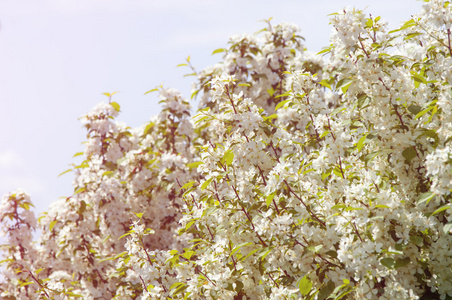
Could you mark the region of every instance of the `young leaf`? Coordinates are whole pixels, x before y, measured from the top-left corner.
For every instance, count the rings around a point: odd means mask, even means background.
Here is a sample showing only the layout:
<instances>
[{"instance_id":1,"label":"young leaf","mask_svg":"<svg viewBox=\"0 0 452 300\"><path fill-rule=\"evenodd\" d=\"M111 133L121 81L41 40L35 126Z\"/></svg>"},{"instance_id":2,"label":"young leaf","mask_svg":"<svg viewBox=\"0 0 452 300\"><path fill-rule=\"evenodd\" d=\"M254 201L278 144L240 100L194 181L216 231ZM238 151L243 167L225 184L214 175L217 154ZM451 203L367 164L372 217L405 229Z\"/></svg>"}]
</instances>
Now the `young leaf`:
<instances>
[{"instance_id":1,"label":"young leaf","mask_svg":"<svg viewBox=\"0 0 452 300\"><path fill-rule=\"evenodd\" d=\"M439 213L443 211L451 208L451 206L449 205L445 205L435 210L430 216L432 216Z\"/></svg>"},{"instance_id":2,"label":"young leaf","mask_svg":"<svg viewBox=\"0 0 452 300\"><path fill-rule=\"evenodd\" d=\"M205 162L199 161L195 161L197 162L194 162L186 164L188 168L189 167L191 169L197 168L200 165L204 163Z\"/></svg>"},{"instance_id":3,"label":"young leaf","mask_svg":"<svg viewBox=\"0 0 452 300\"><path fill-rule=\"evenodd\" d=\"M246 243L242 243L238 245L233 248L230 254L230 256L234 255L238 250L241 250L239 249L245 246L251 245L254 243L250 242L244 242Z\"/></svg>"},{"instance_id":4,"label":"young leaf","mask_svg":"<svg viewBox=\"0 0 452 300\"><path fill-rule=\"evenodd\" d=\"M356 150L357 148L358 152L360 152L364 145L364 143L367 137L367 134L366 134L362 136L356 145Z\"/></svg>"},{"instance_id":5,"label":"young leaf","mask_svg":"<svg viewBox=\"0 0 452 300\"><path fill-rule=\"evenodd\" d=\"M416 202L419 204L426 202L426 204L428 204L432 198L433 199L435 196L435 194L431 192L425 192L427 193L422 193L418 198Z\"/></svg>"},{"instance_id":6,"label":"young leaf","mask_svg":"<svg viewBox=\"0 0 452 300\"><path fill-rule=\"evenodd\" d=\"M232 149L230 149L226 151L223 157L223 159L226 164L226 165L230 166L232 163L234 157L234 153L233 153Z\"/></svg>"},{"instance_id":7,"label":"young leaf","mask_svg":"<svg viewBox=\"0 0 452 300\"><path fill-rule=\"evenodd\" d=\"M210 183L213 179L214 178L210 178L204 182L201 186L201 190L205 190Z\"/></svg>"},{"instance_id":8,"label":"young leaf","mask_svg":"<svg viewBox=\"0 0 452 300\"><path fill-rule=\"evenodd\" d=\"M324 79L320 81L319 84L331 90L332 89L330 84L329 84L327 80Z\"/></svg>"},{"instance_id":9,"label":"young leaf","mask_svg":"<svg viewBox=\"0 0 452 300\"><path fill-rule=\"evenodd\" d=\"M414 158L416 157L417 153L414 147L408 147L402 151L402 156L409 162Z\"/></svg>"},{"instance_id":10,"label":"young leaf","mask_svg":"<svg viewBox=\"0 0 452 300\"><path fill-rule=\"evenodd\" d=\"M137 213L133 212L139 219L141 219L144 213L145 212L141 213Z\"/></svg>"},{"instance_id":11,"label":"young leaf","mask_svg":"<svg viewBox=\"0 0 452 300\"><path fill-rule=\"evenodd\" d=\"M111 102L110 105L113 106L113 107L118 113L120 110L120 105L116 102Z\"/></svg>"},{"instance_id":12,"label":"young leaf","mask_svg":"<svg viewBox=\"0 0 452 300\"><path fill-rule=\"evenodd\" d=\"M282 101L276 105L275 110L275 111L282 107L287 103L291 101L290 99Z\"/></svg>"},{"instance_id":13,"label":"young leaf","mask_svg":"<svg viewBox=\"0 0 452 300\"><path fill-rule=\"evenodd\" d=\"M276 192L274 192L272 193L266 197L266 203L267 207L269 207L274 198L276 194Z\"/></svg>"},{"instance_id":14,"label":"young leaf","mask_svg":"<svg viewBox=\"0 0 452 300\"><path fill-rule=\"evenodd\" d=\"M192 180L190 181L185 184L179 189L183 190L181 189L187 189L194 185L196 182L197 181Z\"/></svg>"},{"instance_id":15,"label":"young leaf","mask_svg":"<svg viewBox=\"0 0 452 300\"><path fill-rule=\"evenodd\" d=\"M408 257L404 257L406 258L397 259L395 263L394 268L398 268L403 267L409 264L410 262L410 258Z\"/></svg>"},{"instance_id":16,"label":"young leaf","mask_svg":"<svg viewBox=\"0 0 452 300\"><path fill-rule=\"evenodd\" d=\"M74 158L78 156L80 156L84 154L84 152L78 152L74 154L73 157Z\"/></svg>"},{"instance_id":17,"label":"young leaf","mask_svg":"<svg viewBox=\"0 0 452 300\"><path fill-rule=\"evenodd\" d=\"M380 260L380 263L384 266L390 269L393 269L394 268L396 263L394 259L392 258L384 258Z\"/></svg>"},{"instance_id":18,"label":"young leaf","mask_svg":"<svg viewBox=\"0 0 452 300\"><path fill-rule=\"evenodd\" d=\"M335 285L333 281L331 280L329 280L327 284L322 287L319 291L318 298L316 299L321 300L323 300L327 298L327 297L331 295L331 294L334 290L335 289Z\"/></svg>"},{"instance_id":19,"label":"young leaf","mask_svg":"<svg viewBox=\"0 0 452 300\"><path fill-rule=\"evenodd\" d=\"M49 225L49 231L52 231L57 222L57 220L53 220Z\"/></svg>"},{"instance_id":20,"label":"young leaf","mask_svg":"<svg viewBox=\"0 0 452 300\"><path fill-rule=\"evenodd\" d=\"M298 285L300 293L304 296L308 295L311 290L313 284L309 279L308 275L307 274L299 281Z\"/></svg>"},{"instance_id":21,"label":"young leaf","mask_svg":"<svg viewBox=\"0 0 452 300\"><path fill-rule=\"evenodd\" d=\"M228 50L224 48L220 48L215 50L214 50L211 55L213 55L219 53L225 52Z\"/></svg>"},{"instance_id":22,"label":"young leaf","mask_svg":"<svg viewBox=\"0 0 452 300\"><path fill-rule=\"evenodd\" d=\"M145 95L159 90L158 89L158 88L153 88L155 89L148 90L148 91L143 94Z\"/></svg>"},{"instance_id":23,"label":"young leaf","mask_svg":"<svg viewBox=\"0 0 452 300\"><path fill-rule=\"evenodd\" d=\"M74 169L69 169L59 174L58 177L63 175L64 174L65 174L72 171Z\"/></svg>"}]
</instances>

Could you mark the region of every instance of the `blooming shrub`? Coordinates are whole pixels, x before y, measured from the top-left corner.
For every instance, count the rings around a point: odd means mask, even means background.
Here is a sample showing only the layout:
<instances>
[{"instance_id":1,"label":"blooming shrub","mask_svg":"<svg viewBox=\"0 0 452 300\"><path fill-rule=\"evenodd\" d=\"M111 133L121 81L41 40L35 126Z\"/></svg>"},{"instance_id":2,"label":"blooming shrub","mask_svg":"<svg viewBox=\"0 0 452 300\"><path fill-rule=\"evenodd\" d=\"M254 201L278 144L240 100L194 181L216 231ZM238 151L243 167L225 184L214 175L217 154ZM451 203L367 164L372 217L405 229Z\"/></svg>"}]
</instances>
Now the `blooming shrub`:
<instances>
[{"instance_id":1,"label":"blooming shrub","mask_svg":"<svg viewBox=\"0 0 452 300\"><path fill-rule=\"evenodd\" d=\"M2 225L9 242L3 246L3 280L0 285L2 299L404 299L452 299L452 145L452 83L451 8L448 1L433 0L425 3L422 12L391 32L380 18L368 17L360 10L345 10L331 16L332 32L331 45L316 55L305 50L296 25L269 25L257 36L242 35L231 38L228 49L217 49L213 53L223 53L223 62L198 73L193 95L200 98L199 107L192 117L190 103L176 90L158 87L163 110L142 127L133 129L113 120L121 108L114 102L100 103L83 119L88 135L83 163L74 167L74 195L56 203L36 222L28 194L18 191L3 197L0 210ZM43 235L33 243L31 231L40 227Z\"/></svg>"}]
</instances>

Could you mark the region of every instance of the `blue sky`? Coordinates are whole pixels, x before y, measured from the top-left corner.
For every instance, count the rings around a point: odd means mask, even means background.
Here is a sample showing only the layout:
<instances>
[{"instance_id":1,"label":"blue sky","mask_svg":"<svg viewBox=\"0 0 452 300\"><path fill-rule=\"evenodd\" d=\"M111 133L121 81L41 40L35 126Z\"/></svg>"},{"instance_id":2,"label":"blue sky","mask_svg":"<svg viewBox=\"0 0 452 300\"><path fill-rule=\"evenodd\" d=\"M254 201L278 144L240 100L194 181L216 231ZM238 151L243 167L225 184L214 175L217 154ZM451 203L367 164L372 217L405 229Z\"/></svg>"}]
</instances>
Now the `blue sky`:
<instances>
[{"instance_id":1,"label":"blue sky","mask_svg":"<svg viewBox=\"0 0 452 300\"><path fill-rule=\"evenodd\" d=\"M331 29L327 15L348 6L363 9L374 16L380 15L393 28L420 10L422 3L414 0L382 1L343 0L305 1L230 0L226 1L78 0L0 0L0 124L2 131L0 137L0 195L20 187L30 193L38 212L45 211L51 202L62 196L70 196L73 191L71 173L56 177L76 161L71 155L82 150L86 134L78 119L99 102L107 100L101 93L119 91L113 99L121 104L122 112L119 119L134 127L143 123L159 111L157 95L143 93L162 83L167 87L178 88L186 97L190 95L192 78L183 76L187 70L175 67L190 55L193 65L200 69L217 62L221 56L211 56L212 50L227 46L228 37L235 34L253 33L265 26L257 21L273 17L273 23L290 22L299 25L308 50L317 51L327 45Z\"/></svg>"}]
</instances>

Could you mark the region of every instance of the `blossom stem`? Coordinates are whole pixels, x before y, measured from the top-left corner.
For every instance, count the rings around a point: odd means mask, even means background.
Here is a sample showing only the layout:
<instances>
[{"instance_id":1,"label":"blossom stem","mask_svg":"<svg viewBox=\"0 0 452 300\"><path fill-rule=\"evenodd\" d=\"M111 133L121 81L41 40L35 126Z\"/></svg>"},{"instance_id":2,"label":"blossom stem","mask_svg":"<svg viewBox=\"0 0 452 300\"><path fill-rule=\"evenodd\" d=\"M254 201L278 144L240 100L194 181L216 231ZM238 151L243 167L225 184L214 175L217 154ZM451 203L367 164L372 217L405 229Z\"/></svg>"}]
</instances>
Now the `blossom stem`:
<instances>
[{"instance_id":1,"label":"blossom stem","mask_svg":"<svg viewBox=\"0 0 452 300\"><path fill-rule=\"evenodd\" d=\"M152 297L151 293L148 291L145 283L141 275L139 277L143 285L144 289L145 290L146 290L150 297L151 296Z\"/></svg>"},{"instance_id":2,"label":"blossom stem","mask_svg":"<svg viewBox=\"0 0 452 300\"><path fill-rule=\"evenodd\" d=\"M450 28L447 29L448 43L448 49L451 56L452 56L451 38L451 32Z\"/></svg>"},{"instance_id":3,"label":"blossom stem","mask_svg":"<svg viewBox=\"0 0 452 300\"><path fill-rule=\"evenodd\" d=\"M50 299L50 297L46 291L45 288L32 273L31 271L27 269L27 271L35 282L40 286L42 290L45 294L47 297L48 298Z\"/></svg>"},{"instance_id":4,"label":"blossom stem","mask_svg":"<svg viewBox=\"0 0 452 300\"><path fill-rule=\"evenodd\" d=\"M314 218L321 224L325 227L326 227L326 224L317 217L298 195L291 189L286 180L284 180L284 182L286 185L290 193L292 193L305 207L311 216Z\"/></svg>"}]
</instances>

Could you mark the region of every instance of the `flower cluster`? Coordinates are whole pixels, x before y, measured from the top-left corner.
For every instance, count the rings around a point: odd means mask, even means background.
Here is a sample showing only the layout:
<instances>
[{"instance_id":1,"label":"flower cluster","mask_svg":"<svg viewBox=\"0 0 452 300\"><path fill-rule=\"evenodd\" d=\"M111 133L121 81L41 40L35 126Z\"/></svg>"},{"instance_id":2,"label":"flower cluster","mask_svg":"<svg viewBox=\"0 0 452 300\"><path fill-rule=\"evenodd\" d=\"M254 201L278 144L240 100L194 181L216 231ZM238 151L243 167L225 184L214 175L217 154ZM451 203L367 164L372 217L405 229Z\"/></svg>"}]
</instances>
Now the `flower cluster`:
<instances>
[{"instance_id":1,"label":"flower cluster","mask_svg":"<svg viewBox=\"0 0 452 300\"><path fill-rule=\"evenodd\" d=\"M0 285L1 296L6 299L323 299L452 299L452 158L451 153L452 127L451 92L452 76L451 13L448 1L433 0L425 3L422 12L390 32L381 17L368 17L360 10L345 10L332 16L333 32L330 45L318 54L307 52L294 24L270 24L257 36L243 35L231 38L229 47L215 50L223 55L223 62L198 73L192 97L200 97L199 107L193 115L189 102L175 89L157 88L163 110L141 127L133 129L113 120L121 108L114 102L102 103L83 119L88 132L84 161L72 169L75 175L73 195L51 206L36 224L28 195L18 192L5 196L0 207L2 226L8 237L8 245L4 247L4 278ZM36 226L42 230L42 237L33 244L31 232Z\"/></svg>"}]
</instances>

